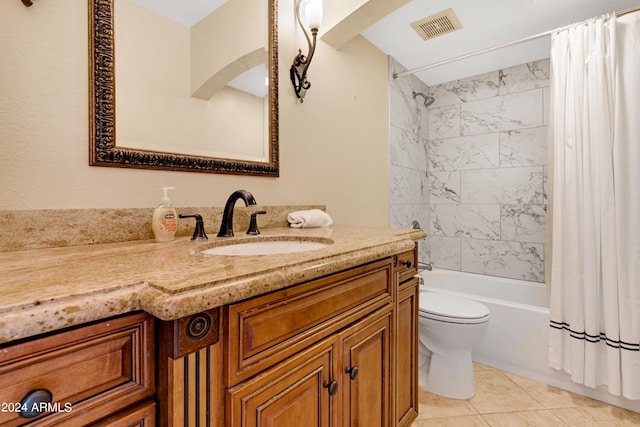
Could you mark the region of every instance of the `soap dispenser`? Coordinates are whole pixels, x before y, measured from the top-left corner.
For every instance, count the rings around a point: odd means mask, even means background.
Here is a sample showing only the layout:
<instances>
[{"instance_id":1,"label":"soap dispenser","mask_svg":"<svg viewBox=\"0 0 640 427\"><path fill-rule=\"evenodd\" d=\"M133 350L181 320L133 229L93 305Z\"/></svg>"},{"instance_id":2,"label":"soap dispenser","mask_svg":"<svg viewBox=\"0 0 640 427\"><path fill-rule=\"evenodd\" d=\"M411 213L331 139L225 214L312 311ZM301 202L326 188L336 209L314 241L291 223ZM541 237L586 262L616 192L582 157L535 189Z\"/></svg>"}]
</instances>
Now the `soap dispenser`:
<instances>
[{"instance_id":1,"label":"soap dispenser","mask_svg":"<svg viewBox=\"0 0 640 427\"><path fill-rule=\"evenodd\" d=\"M164 194L160 204L154 211L152 219L152 227L155 237L156 242L164 242L173 241L177 230L177 213L168 196L168 190L176 189L173 187L162 187L161 189Z\"/></svg>"}]
</instances>

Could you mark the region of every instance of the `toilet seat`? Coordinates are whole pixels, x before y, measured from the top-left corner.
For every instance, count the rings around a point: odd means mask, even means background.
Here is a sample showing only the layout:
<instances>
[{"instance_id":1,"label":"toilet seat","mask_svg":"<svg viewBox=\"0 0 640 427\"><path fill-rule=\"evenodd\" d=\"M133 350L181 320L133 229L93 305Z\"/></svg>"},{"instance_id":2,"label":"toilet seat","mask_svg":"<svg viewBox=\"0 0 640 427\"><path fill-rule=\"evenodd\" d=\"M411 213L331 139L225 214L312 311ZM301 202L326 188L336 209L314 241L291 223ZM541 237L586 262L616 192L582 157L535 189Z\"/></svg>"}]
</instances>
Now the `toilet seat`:
<instances>
[{"instance_id":1,"label":"toilet seat","mask_svg":"<svg viewBox=\"0 0 640 427\"><path fill-rule=\"evenodd\" d=\"M419 298L419 315L422 317L453 323L463 323L467 324L482 323L488 320L490 310L486 306L478 302L468 299L440 293L432 292L424 292L424 297Z\"/></svg>"}]
</instances>

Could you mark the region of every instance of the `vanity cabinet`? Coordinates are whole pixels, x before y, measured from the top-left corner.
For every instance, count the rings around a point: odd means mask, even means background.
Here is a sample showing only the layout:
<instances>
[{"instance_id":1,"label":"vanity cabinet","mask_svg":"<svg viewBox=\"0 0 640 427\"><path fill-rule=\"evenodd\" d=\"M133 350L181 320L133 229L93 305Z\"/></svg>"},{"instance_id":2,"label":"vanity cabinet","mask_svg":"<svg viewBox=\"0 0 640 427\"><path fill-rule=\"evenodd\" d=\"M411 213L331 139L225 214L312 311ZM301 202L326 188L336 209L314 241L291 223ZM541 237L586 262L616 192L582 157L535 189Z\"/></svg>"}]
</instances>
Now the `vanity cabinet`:
<instances>
[{"instance_id":1,"label":"vanity cabinet","mask_svg":"<svg viewBox=\"0 0 640 427\"><path fill-rule=\"evenodd\" d=\"M391 259L386 259L300 285L228 306L225 310L227 351L229 363L227 377L231 388L227 391L228 411L227 423L231 426L291 426L317 426L358 425L358 420L377 419L375 424L365 423L360 425L389 425L390 417L391 368L390 357L393 304L393 268Z\"/></svg>"},{"instance_id":2,"label":"vanity cabinet","mask_svg":"<svg viewBox=\"0 0 640 427\"><path fill-rule=\"evenodd\" d=\"M171 321L162 321L144 313L134 313L0 346L0 405L0 426L114 426L118 427L273 426L287 427L340 426L394 427L411 425L417 414L417 303L416 252L412 250L322 277ZM30 419L16 410L16 405L42 403Z\"/></svg>"},{"instance_id":3,"label":"vanity cabinet","mask_svg":"<svg viewBox=\"0 0 640 427\"><path fill-rule=\"evenodd\" d=\"M0 346L0 426L48 426L59 425L70 426L103 425L154 426L155 404L152 399L155 393L154 338L154 320L149 314L136 313L22 342ZM103 421L108 417L112 418L106 425Z\"/></svg>"},{"instance_id":4,"label":"vanity cabinet","mask_svg":"<svg viewBox=\"0 0 640 427\"><path fill-rule=\"evenodd\" d=\"M234 303L207 312L170 322L159 322L158 391L159 425L184 427L200 425L257 426L277 425L284 426L392 425L393 343L395 276L392 257ZM201 331L200 338L187 339L191 329ZM364 421L370 419L378 420L373 424Z\"/></svg>"},{"instance_id":5,"label":"vanity cabinet","mask_svg":"<svg viewBox=\"0 0 640 427\"><path fill-rule=\"evenodd\" d=\"M412 250L397 255L304 283L227 305L209 312L171 322L159 322L158 425L166 426L222 425L236 427L278 426L282 427L347 426L408 426L417 416L417 306L416 251ZM197 317L204 315L213 322L211 326L201 327L203 343L198 345L198 339L185 339L190 324L198 324Z\"/></svg>"},{"instance_id":6,"label":"vanity cabinet","mask_svg":"<svg viewBox=\"0 0 640 427\"><path fill-rule=\"evenodd\" d=\"M278 426L284 427L343 426L408 426L417 416L417 313L416 254L413 250L318 279L224 306L220 310L220 333L214 342L194 352L167 357L165 380L159 380L160 396L169 396L168 400L160 403L159 424L163 426L220 425L239 427ZM162 330L184 330L176 322L160 325L160 336L170 335ZM176 352L175 338L164 352ZM209 385L205 393L202 384Z\"/></svg>"}]
</instances>

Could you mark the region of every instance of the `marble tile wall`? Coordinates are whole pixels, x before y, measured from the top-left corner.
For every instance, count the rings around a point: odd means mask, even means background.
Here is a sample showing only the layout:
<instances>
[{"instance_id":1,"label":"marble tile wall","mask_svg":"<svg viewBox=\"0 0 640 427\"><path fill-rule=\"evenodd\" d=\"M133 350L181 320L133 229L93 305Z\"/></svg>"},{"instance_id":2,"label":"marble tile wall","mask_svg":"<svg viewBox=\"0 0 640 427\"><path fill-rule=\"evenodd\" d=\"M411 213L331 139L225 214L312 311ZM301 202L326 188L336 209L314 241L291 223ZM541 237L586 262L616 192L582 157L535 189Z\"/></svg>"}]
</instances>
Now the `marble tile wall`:
<instances>
[{"instance_id":1,"label":"marble tile wall","mask_svg":"<svg viewBox=\"0 0 640 427\"><path fill-rule=\"evenodd\" d=\"M414 152L392 155L392 209L401 209L402 201L417 198L429 205L426 247L420 258L436 267L540 282L544 281L544 256L546 197L544 190L546 170L547 109L549 80L549 60L542 60L430 87L428 92L436 101L428 108L427 124L415 124L415 120L424 119L425 114L399 108L401 100L411 94L416 82L392 81L391 127L408 126L407 132L427 131L427 145L424 149L427 162L427 181L415 179L411 184L394 179L394 158L418 155ZM392 150L403 150L402 144L395 144L392 137ZM391 60L389 69L402 67ZM394 90L403 92L394 98ZM425 138L422 132L418 138Z\"/></svg>"},{"instance_id":2,"label":"marble tile wall","mask_svg":"<svg viewBox=\"0 0 640 427\"><path fill-rule=\"evenodd\" d=\"M413 98L412 92L421 92L428 96L428 86L414 76L408 76L401 79L393 79L393 73L405 71L405 68L392 58L389 59L390 103L390 151L389 156L390 192L389 196L390 204L390 227L408 228L413 220L417 220L425 231L429 229L430 220L427 146L429 133L428 128L429 123L428 112L422 97ZM420 259L426 262L429 258L427 241L419 242Z\"/></svg>"},{"instance_id":3,"label":"marble tile wall","mask_svg":"<svg viewBox=\"0 0 640 427\"><path fill-rule=\"evenodd\" d=\"M546 117L549 81L549 60L542 60L431 87L429 92L436 100L429 110L428 166L431 218L429 236L431 262L434 266L477 273L543 282L544 276L545 209L544 177L546 172Z\"/></svg>"}]
</instances>

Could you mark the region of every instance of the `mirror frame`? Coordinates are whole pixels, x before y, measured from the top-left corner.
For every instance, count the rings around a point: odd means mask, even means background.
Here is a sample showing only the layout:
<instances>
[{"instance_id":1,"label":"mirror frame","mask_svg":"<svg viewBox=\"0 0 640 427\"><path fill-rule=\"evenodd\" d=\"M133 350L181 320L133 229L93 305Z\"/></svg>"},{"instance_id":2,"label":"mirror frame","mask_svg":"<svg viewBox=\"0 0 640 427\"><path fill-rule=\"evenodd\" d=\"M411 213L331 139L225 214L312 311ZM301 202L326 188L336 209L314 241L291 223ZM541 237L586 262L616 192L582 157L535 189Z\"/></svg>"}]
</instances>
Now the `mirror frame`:
<instances>
[{"instance_id":1,"label":"mirror frame","mask_svg":"<svg viewBox=\"0 0 640 427\"><path fill-rule=\"evenodd\" d=\"M278 43L277 0L269 0L268 18L270 27L268 32L269 54L269 153L270 157L268 162L256 162L126 148L117 146L115 134L116 125L115 120L116 102L115 98L114 37L114 20L113 5L115 0L88 0L89 4L89 155L89 165L100 166L164 170L279 177L278 80Z\"/></svg>"}]
</instances>

